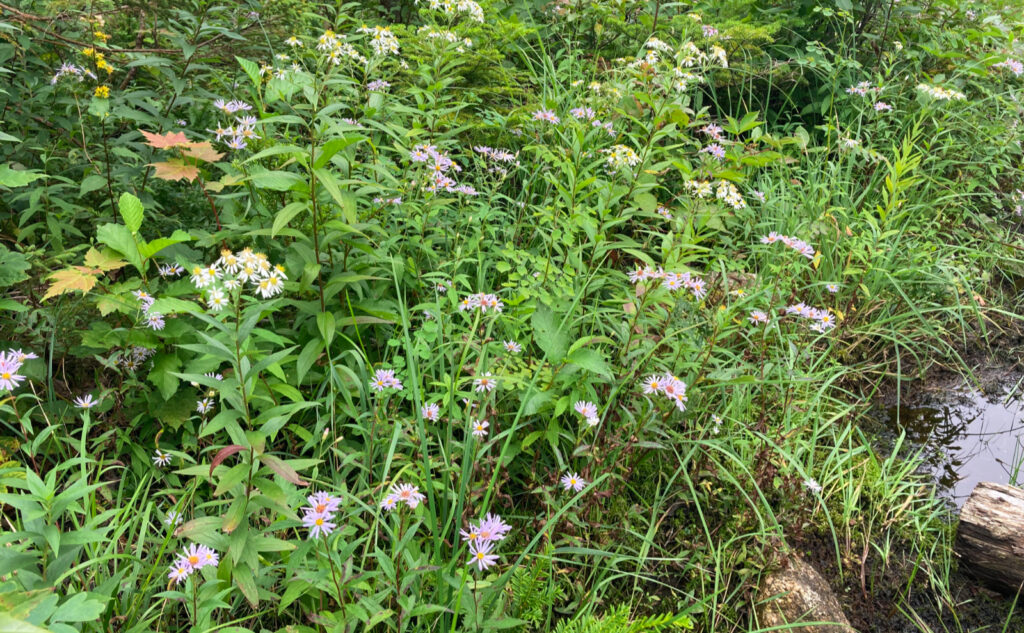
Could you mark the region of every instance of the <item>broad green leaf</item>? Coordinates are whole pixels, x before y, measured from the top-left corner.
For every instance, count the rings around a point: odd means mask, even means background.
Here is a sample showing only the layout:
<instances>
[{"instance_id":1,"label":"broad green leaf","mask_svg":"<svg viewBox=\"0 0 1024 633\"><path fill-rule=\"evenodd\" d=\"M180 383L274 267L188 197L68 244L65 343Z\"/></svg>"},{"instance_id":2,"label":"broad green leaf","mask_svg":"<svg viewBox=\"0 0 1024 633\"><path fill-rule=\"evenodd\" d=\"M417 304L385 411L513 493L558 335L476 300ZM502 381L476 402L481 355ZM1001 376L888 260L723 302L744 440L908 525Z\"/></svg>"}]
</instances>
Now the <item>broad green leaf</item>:
<instances>
[{"instance_id":1,"label":"broad green leaf","mask_svg":"<svg viewBox=\"0 0 1024 633\"><path fill-rule=\"evenodd\" d=\"M125 192L119 197L119 208L120 214L130 232L134 234L138 232L142 225L144 208L140 200L132 194Z\"/></svg>"},{"instance_id":2,"label":"broad green leaf","mask_svg":"<svg viewBox=\"0 0 1024 633\"><path fill-rule=\"evenodd\" d=\"M11 188L24 186L40 179L46 178L46 174L36 170L15 170L11 169L10 165L0 165L0 185Z\"/></svg>"},{"instance_id":3,"label":"broad green leaf","mask_svg":"<svg viewBox=\"0 0 1024 633\"><path fill-rule=\"evenodd\" d=\"M265 171L251 175L250 180L255 188L262 189L266 189L278 191L286 191L293 188L303 180L295 173L283 171Z\"/></svg>"},{"instance_id":4,"label":"broad green leaf","mask_svg":"<svg viewBox=\"0 0 1024 633\"><path fill-rule=\"evenodd\" d=\"M97 229L97 241L117 251L136 267L140 273L143 272L143 260L134 237L125 225L107 223Z\"/></svg>"},{"instance_id":5,"label":"broad green leaf","mask_svg":"<svg viewBox=\"0 0 1024 633\"><path fill-rule=\"evenodd\" d=\"M545 354L547 360L551 362L557 362L562 360L568 348L568 335L560 329L560 319L546 304L540 304L532 316L531 321L534 332L534 340Z\"/></svg>"}]
</instances>

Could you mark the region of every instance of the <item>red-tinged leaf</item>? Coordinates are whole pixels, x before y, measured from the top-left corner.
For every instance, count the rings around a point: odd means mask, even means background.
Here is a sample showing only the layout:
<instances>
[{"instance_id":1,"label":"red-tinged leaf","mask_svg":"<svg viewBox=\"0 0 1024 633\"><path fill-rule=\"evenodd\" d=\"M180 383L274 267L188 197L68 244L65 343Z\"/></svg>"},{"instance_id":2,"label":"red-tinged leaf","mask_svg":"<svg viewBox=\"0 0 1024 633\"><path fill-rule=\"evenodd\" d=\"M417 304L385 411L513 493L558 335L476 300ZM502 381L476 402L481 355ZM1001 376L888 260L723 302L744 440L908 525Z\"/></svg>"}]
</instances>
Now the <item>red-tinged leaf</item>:
<instances>
[{"instance_id":1,"label":"red-tinged leaf","mask_svg":"<svg viewBox=\"0 0 1024 633\"><path fill-rule=\"evenodd\" d=\"M293 468L275 456L268 454L262 454L257 458L274 472L290 483L300 486L307 486L310 484L303 480Z\"/></svg>"},{"instance_id":2,"label":"red-tinged leaf","mask_svg":"<svg viewBox=\"0 0 1024 633\"><path fill-rule=\"evenodd\" d=\"M126 265L129 263L121 259L110 250L99 251L91 247L85 256L84 263L90 267L102 271L116 270Z\"/></svg>"},{"instance_id":3,"label":"red-tinged leaf","mask_svg":"<svg viewBox=\"0 0 1024 633\"><path fill-rule=\"evenodd\" d=\"M75 291L88 292L96 285L97 278L95 269L79 266L74 266L55 272L47 278L52 282L42 300Z\"/></svg>"},{"instance_id":4,"label":"red-tinged leaf","mask_svg":"<svg viewBox=\"0 0 1024 633\"><path fill-rule=\"evenodd\" d=\"M194 165L185 164L183 160L179 159L172 159L165 162L155 163L149 165L155 168L154 176L161 179L175 181L184 179L190 182L194 180L199 174L199 169Z\"/></svg>"},{"instance_id":5,"label":"red-tinged leaf","mask_svg":"<svg viewBox=\"0 0 1024 633\"><path fill-rule=\"evenodd\" d=\"M146 144L152 147L162 149L170 148L180 145L187 145L189 142L186 136L183 132L169 132L164 135L147 132L143 130L139 130L147 140Z\"/></svg>"},{"instance_id":6,"label":"red-tinged leaf","mask_svg":"<svg viewBox=\"0 0 1024 633\"><path fill-rule=\"evenodd\" d=\"M208 162L215 162L225 155L214 150L209 140L203 142L195 142L189 143L188 147L183 151L183 155L189 157Z\"/></svg>"},{"instance_id":7,"label":"red-tinged leaf","mask_svg":"<svg viewBox=\"0 0 1024 633\"><path fill-rule=\"evenodd\" d=\"M227 457L246 449L246 447L232 444L224 447L217 452L210 466L210 476L212 477L215 467L221 464Z\"/></svg>"}]
</instances>

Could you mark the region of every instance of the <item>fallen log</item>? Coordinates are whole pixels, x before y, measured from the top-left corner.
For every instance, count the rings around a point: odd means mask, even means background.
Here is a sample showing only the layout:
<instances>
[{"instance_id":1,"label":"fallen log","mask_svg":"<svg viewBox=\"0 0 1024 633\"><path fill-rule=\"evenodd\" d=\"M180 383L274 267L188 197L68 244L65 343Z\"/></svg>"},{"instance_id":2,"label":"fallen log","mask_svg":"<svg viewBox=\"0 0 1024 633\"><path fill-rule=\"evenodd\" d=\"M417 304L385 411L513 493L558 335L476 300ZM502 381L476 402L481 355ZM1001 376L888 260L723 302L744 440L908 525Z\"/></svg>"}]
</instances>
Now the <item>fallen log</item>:
<instances>
[{"instance_id":1,"label":"fallen log","mask_svg":"<svg viewBox=\"0 0 1024 633\"><path fill-rule=\"evenodd\" d=\"M961 510L955 548L964 569L981 580L1003 591L1019 592L1024 584L1024 489L1007 485L988 482L982 482L977 485Z\"/></svg>"}]
</instances>

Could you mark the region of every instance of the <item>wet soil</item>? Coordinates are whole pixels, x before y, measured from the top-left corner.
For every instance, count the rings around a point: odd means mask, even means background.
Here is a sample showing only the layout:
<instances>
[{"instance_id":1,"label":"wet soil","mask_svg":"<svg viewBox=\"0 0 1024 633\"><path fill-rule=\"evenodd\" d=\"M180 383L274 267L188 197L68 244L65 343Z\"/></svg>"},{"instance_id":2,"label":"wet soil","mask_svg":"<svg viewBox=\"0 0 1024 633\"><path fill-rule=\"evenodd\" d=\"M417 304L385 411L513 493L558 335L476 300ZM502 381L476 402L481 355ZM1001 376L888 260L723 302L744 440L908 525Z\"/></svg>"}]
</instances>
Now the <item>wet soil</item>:
<instances>
[{"instance_id":1,"label":"wet soil","mask_svg":"<svg viewBox=\"0 0 1024 633\"><path fill-rule=\"evenodd\" d=\"M996 356L977 350L966 358L970 372L951 371L936 366L921 379L890 385L877 396L867 431L874 433L881 451L891 450L896 437L903 431L908 441L901 451L907 454L920 451L925 463L923 471L935 480L937 493L948 501L953 512L959 508L979 481L1013 482L1024 454L1024 368L1015 347L1006 347ZM1011 598L990 590L959 569L953 569L949 578L949 596L943 600L911 559L900 562L898 550L886 569L869 557L862 579L860 560L838 562L831 537L806 535L798 542L802 552L833 584L834 589L854 627L862 633L918 633L924 631L959 633L1024 633L1024 615Z\"/></svg>"}]
</instances>

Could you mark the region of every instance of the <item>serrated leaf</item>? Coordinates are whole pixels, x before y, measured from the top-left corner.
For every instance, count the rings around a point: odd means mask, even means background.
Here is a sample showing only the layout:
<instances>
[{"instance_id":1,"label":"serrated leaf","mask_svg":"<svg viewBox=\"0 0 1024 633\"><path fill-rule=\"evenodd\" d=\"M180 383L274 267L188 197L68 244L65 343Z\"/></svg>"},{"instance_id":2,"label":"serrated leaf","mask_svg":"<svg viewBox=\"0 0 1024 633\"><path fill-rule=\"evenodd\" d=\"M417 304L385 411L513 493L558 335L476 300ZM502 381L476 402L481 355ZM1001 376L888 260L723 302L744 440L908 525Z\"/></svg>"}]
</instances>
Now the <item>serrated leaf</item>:
<instances>
[{"instance_id":1,"label":"serrated leaf","mask_svg":"<svg viewBox=\"0 0 1024 633\"><path fill-rule=\"evenodd\" d=\"M154 360L153 366L148 375L147 380L157 387L165 401L171 399L177 391L180 381L174 374L180 367L181 363L176 354L171 354L161 353L156 356Z\"/></svg>"},{"instance_id":2,"label":"serrated leaf","mask_svg":"<svg viewBox=\"0 0 1024 633\"><path fill-rule=\"evenodd\" d=\"M90 248L87 252L84 259L84 264L89 267L103 271L117 270L129 263L119 258L116 254L109 250L99 251L94 248Z\"/></svg>"},{"instance_id":3,"label":"serrated leaf","mask_svg":"<svg viewBox=\"0 0 1024 633\"><path fill-rule=\"evenodd\" d=\"M51 274L48 278L52 283L44 295L43 300L71 292L79 291L85 293L89 292L96 284L97 278L92 269L80 266L73 266Z\"/></svg>"},{"instance_id":4,"label":"serrated leaf","mask_svg":"<svg viewBox=\"0 0 1024 633\"><path fill-rule=\"evenodd\" d=\"M164 162L157 163L153 163L148 166L155 167L154 176L164 180L177 181L183 179L192 182L199 174L199 169L194 165L187 164L181 159L174 158Z\"/></svg>"},{"instance_id":5,"label":"serrated leaf","mask_svg":"<svg viewBox=\"0 0 1024 633\"><path fill-rule=\"evenodd\" d=\"M567 358L568 362L593 372L610 378L613 374L611 368L601 354L596 349L578 349L571 353Z\"/></svg>"},{"instance_id":6,"label":"serrated leaf","mask_svg":"<svg viewBox=\"0 0 1024 633\"><path fill-rule=\"evenodd\" d=\"M189 157L208 162L215 162L224 156L225 153L217 152L209 141L195 142L189 144L188 148L183 151L183 155Z\"/></svg>"},{"instance_id":7,"label":"serrated leaf","mask_svg":"<svg viewBox=\"0 0 1024 633\"><path fill-rule=\"evenodd\" d=\"M126 226L118 224L105 224L97 229L97 241L108 246L122 255L142 273L143 267L143 261L135 239Z\"/></svg>"},{"instance_id":8,"label":"serrated leaf","mask_svg":"<svg viewBox=\"0 0 1024 633\"><path fill-rule=\"evenodd\" d=\"M32 267L24 254L15 251L11 251L0 244L0 288L10 286L30 278L24 273Z\"/></svg>"},{"instance_id":9,"label":"serrated leaf","mask_svg":"<svg viewBox=\"0 0 1024 633\"><path fill-rule=\"evenodd\" d=\"M145 144L158 149L165 149L177 146L190 144L184 132L169 132L165 134L160 134L152 133L142 130L138 130L147 140Z\"/></svg>"},{"instance_id":10,"label":"serrated leaf","mask_svg":"<svg viewBox=\"0 0 1024 633\"><path fill-rule=\"evenodd\" d=\"M566 333L560 330L560 320L548 306L540 304L532 316L531 321L534 331L534 340L545 353L547 360L554 362L560 361L564 356L568 347L568 337Z\"/></svg>"},{"instance_id":11,"label":"serrated leaf","mask_svg":"<svg viewBox=\"0 0 1024 633\"><path fill-rule=\"evenodd\" d=\"M144 209L140 200L135 196L126 192L119 197L119 209L121 216L129 230L133 233L137 233L141 227Z\"/></svg>"}]
</instances>

